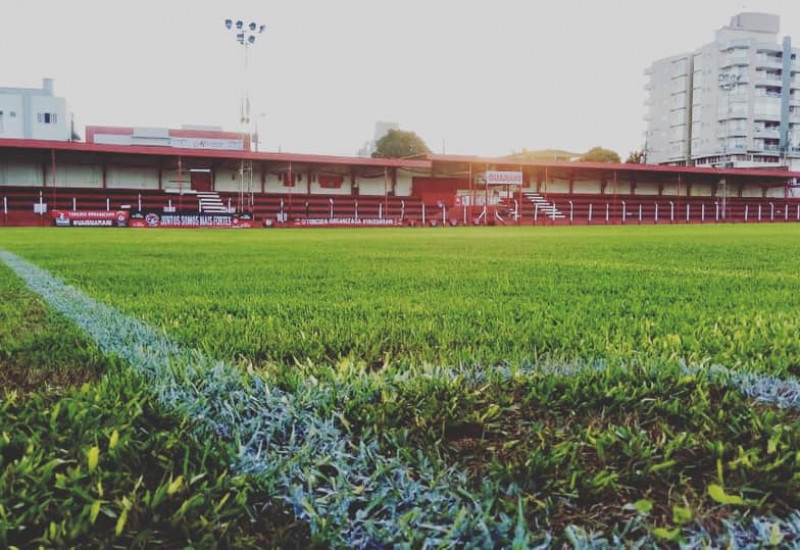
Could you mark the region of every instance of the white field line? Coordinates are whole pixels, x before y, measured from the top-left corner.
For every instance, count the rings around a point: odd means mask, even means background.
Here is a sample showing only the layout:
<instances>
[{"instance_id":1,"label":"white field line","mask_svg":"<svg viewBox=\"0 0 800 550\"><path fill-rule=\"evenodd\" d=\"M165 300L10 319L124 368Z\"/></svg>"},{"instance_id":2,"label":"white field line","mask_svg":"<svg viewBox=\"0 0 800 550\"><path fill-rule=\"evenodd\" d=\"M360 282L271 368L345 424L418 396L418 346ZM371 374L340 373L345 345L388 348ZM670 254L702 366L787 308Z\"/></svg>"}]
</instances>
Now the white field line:
<instances>
[{"instance_id":1,"label":"white field line","mask_svg":"<svg viewBox=\"0 0 800 550\"><path fill-rule=\"evenodd\" d=\"M239 445L239 456L233 470L264 476L295 510L297 517L308 522L314 532L324 532L333 546L356 548L392 546L425 548L463 544L476 548L512 544L516 547L533 547L532 534L517 520L487 510L480 497L467 494L465 474L453 470L439 471L431 465L411 469L398 458L381 455L375 442L354 442L336 426L336 417L320 418L314 414L314 404L332 402L331 392L343 390L310 382L293 395L268 386L263 379L192 350L184 350L155 329L91 298L42 269L0 248L0 258L54 309L79 326L106 354L118 356L145 378L162 403L196 421L204 435ZM686 539L700 544L711 542L739 548L755 548L771 537L780 536L782 544L800 543L800 513L794 512L787 519L755 518L741 524L733 521L726 523L727 532L715 540L703 530L685 530ZM713 367L701 370L708 376L723 380L755 400L783 407L800 408L800 385L798 381ZM572 527L567 532L575 547L623 548L631 542ZM468 379L483 376L479 370L431 366L423 375ZM532 366L524 370L567 376L589 368L604 368L600 363L582 366ZM497 368L491 377L513 376L520 370ZM550 536L545 534L540 547L549 547ZM699 367L683 367L688 374L701 371ZM644 533L639 542L656 542Z\"/></svg>"},{"instance_id":2,"label":"white field line","mask_svg":"<svg viewBox=\"0 0 800 550\"><path fill-rule=\"evenodd\" d=\"M0 248L0 258L54 309L82 328L104 353L120 357L147 379L152 390L165 405L200 423L204 435L239 444L239 456L233 470L263 475L293 507L299 519L308 521L313 531L325 531L334 545L353 548L382 546L381 541L424 540L426 546L439 546L443 540L477 541L483 546L492 546L493 537L502 536L493 520L515 527L510 519L484 513L481 503L465 496L466 476L451 470L441 472L433 467L411 470L398 458L381 456L376 442L353 442L335 426L336 418L318 418L314 413L314 403L332 402L331 389L319 384L306 384L299 394L289 394L266 385L261 377L247 375L241 369L207 357L196 351L184 350L151 327L89 297L40 268Z\"/></svg>"}]
</instances>

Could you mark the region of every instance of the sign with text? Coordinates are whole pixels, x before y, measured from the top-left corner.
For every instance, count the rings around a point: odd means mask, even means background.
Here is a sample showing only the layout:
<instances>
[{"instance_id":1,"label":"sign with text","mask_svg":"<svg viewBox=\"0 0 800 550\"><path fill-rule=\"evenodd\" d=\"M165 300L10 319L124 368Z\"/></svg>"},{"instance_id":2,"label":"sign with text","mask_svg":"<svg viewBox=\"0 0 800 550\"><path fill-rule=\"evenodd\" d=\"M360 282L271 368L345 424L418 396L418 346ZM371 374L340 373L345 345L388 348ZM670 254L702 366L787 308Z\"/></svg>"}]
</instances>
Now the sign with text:
<instances>
[{"instance_id":1,"label":"sign with text","mask_svg":"<svg viewBox=\"0 0 800 550\"><path fill-rule=\"evenodd\" d=\"M194 212L178 212L174 213L136 213L132 215L129 223L130 227L147 228L248 228L254 227L252 218L246 214L239 215L233 214L213 214Z\"/></svg>"},{"instance_id":2,"label":"sign with text","mask_svg":"<svg viewBox=\"0 0 800 550\"><path fill-rule=\"evenodd\" d=\"M53 224L58 227L126 227L128 224L129 213L125 211L83 210L54 210L50 212L53 219Z\"/></svg>"},{"instance_id":3,"label":"sign with text","mask_svg":"<svg viewBox=\"0 0 800 550\"><path fill-rule=\"evenodd\" d=\"M485 181L487 185L523 185L523 173L520 171L486 171L485 176Z\"/></svg>"},{"instance_id":4,"label":"sign with text","mask_svg":"<svg viewBox=\"0 0 800 550\"><path fill-rule=\"evenodd\" d=\"M325 227L348 226L371 227L380 227L402 225L402 222L393 218L361 218L339 217L331 218L302 218L294 221L293 225L299 227Z\"/></svg>"}]
</instances>

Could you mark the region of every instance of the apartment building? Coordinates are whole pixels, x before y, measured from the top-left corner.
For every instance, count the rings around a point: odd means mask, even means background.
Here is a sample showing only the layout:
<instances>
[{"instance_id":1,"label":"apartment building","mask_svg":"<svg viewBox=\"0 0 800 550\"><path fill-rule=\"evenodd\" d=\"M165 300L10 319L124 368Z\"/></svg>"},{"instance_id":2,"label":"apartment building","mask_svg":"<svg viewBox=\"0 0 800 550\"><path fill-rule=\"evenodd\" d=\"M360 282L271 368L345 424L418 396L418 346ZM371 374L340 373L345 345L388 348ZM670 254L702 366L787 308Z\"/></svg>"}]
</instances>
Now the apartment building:
<instances>
[{"instance_id":1,"label":"apartment building","mask_svg":"<svg viewBox=\"0 0 800 550\"><path fill-rule=\"evenodd\" d=\"M790 36L779 39L779 15L747 12L734 16L729 25L717 30L714 41L695 50L656 61L644 73L650 78L645 88L648 93L647 101L646 162L654 164L689 165L746 168L788 166L795 170L800 169L800 50L793 49Z\"/></svg>"},{"instance_id":2,"label":"apartment building","mask_svg":"<svg viewBox=\"0 0 800 550\"><path fill-rule=\"evenodd\" d=\"M69 141L72 135L71 128L71 123L68 118L66 99L54 96L53 79L45 78L41 89L31 88L0 87L0 138Z\"/></svg>"}]
</instances>

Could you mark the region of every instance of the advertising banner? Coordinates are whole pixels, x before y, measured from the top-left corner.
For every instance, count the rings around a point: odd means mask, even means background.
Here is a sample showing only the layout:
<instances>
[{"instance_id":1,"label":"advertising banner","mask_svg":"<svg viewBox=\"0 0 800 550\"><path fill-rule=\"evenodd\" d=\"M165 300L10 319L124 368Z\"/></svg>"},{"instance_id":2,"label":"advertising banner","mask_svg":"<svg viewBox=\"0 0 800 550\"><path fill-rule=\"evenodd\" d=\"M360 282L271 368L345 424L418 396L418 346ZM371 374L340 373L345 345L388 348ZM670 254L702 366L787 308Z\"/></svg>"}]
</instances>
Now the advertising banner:
<instances>
[{"instance_id":1,"label":"advertising banner","mask_svg":"<svg viewBox=\"0 0 800 550\"><path fill-rule=\"evenodd\" d=\"M194 212L174 212L170 213L135 213L130 216L129 227L148 228L249 228L254 227L253 218L247 214L214 214Z\"/></svg>"},{"instance_id":2,"label":"advertising banner","mask_svg":"<svg viewBox=\"0 0 800 550\"><path fill-rule=\"evenodd\" d=\"M519 171L487 171L485 174L485 180L487 185L523 185L523 173Z\"/></svg>"},{"instance_id":3,"label":"advertising banner","mask_svg":"<svg viewBox=\"0 0 800 550\"><path fill-rule=\"evenodd\" d=\"M294 220L292 223L295 227L349 227L353 226L364 227L382 227L402 225L402 221L392 218L360 218L338 217L332 218L302 218Z\"/></svg>"},{"instance_id":4,"label":"advertising banner","mask_svg":"<svg viewBox=\"0 0 800 550\"><path fill-rule=\"evenodd\" d=\"M53 224L58 227L125 227L128 225L129 213L125 211L83 210L52 210L51 215L53 219Z\"/></svg>"}]
</instances>

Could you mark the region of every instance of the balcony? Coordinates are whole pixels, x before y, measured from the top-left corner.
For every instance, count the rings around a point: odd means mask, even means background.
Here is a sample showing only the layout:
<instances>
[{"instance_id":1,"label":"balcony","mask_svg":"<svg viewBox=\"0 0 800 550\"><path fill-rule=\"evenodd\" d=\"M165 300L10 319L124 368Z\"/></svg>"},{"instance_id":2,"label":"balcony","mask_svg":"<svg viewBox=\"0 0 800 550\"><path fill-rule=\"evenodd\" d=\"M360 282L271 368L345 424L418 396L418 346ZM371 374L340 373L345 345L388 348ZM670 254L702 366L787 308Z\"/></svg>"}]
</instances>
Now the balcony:
<instances>
[{"instance_id":1,"label":"balcony","mask_svg":"<svg viewBox=\"0 0 800 550\"><path fill-rule=\"evenodd\" d=\"M734 110L730 112L721 108L718 112L717 119L719 121L731 120L742 119L747 119L748 115L746 111L742 110ZM778 120L780 115L775 115L778 116ZM772 120L771 118L767 120Z\"/></svg>"},{"instance_id":2,"label":"balcony","mask_svg":"<svg viewBox=\"0 0 800 550\"><path fill-rule=\"evenodd\" d=\"M759 138L770 139L780 139L780 132L778 128L770 129L756 127L754 130L754 136Z\"/></svg>"},{"instance_id":3,"label":"balcony","mask_svg":"<svg viewBox=\"0 0 800 550\"><path fill-rule=\"evenodd\" d=\"M746 56L734 56L730 55L732 56L727 56L721 60L719 68L726 69L731 67L742 66L749 66L749 58Z\"/></svg>"},{"instance_id":4,"label":"balcony","mask_svg":"<svg viewBox=\"0 0 800 550\"><path fill-rule=\"evenodd\" d=\"M756 109L754 112L754 120L769 121L780 121L781 117L780 113L768 112L764 111L760 111Z\"/></svg>"},{"instance_id":5,"label":"balcony","mask_svg":"<svg viewBox=\"0 0 800 550\"><path fill-rule=\"evenodd\" d=\"M782 78L779 76L771 76L757 75L754 82L756 86L767 87L782 87Z\"/></svg>"},{"instance_id":6,"label":"balcony","mask_svg":"<svg viewBox=\"0 0 800 550\"><path fill-rule=\"evenodd\" d=\"M768 56L757 56L756 59L755 66L758 68L762 68L781 69L783 66L783 61L782 57Z\"/></svg>"}]
</instances>

